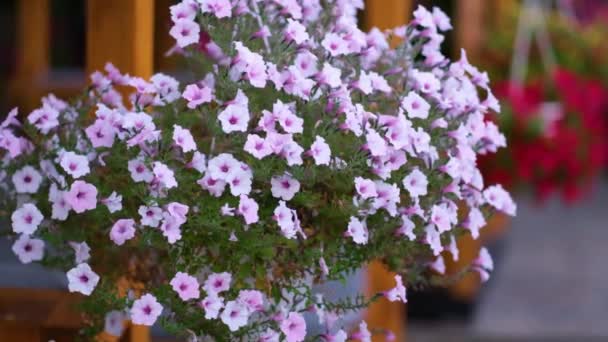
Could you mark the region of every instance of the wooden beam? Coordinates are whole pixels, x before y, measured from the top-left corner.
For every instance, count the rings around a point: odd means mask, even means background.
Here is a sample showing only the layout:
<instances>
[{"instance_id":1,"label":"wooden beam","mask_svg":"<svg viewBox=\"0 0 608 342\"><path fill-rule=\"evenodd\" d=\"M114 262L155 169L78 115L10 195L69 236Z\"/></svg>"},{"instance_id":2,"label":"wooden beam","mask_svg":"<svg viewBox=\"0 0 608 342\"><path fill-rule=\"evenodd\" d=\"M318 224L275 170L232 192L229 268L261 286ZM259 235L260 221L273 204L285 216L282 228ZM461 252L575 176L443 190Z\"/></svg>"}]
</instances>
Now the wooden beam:
<instances>
[{"instance_id":1,"label":"wooden beam","mask_svg":"<svg viewBox=\"0 0 608 342\"><path fill-rule=\"evenodd\" d=\"M97 70L101 70L109 60L123 72L146 78L152 75L153 71L154 13L154 0L87 0L87 30L86 67L88 73Z\"/></svg>"},{"instance_id":2,"label":"wooden beam","mask_svg":"<svg viewBox=\"0 0 608 342\"><path fill-rule=\"evenodd\" d=\"M28 78L31 80L35 76L48 73L50 60L49 53L50 28L49 24L50 20L49 0L22 0L17 2L17 39L16 43L17 47L16 56L17 63L15 73L18 79L23 79Z\"/></svg>"},{"instance_id":3,"label":"wooden beam","mask_svg":"<svg viewBox=\"0 0 608 342\"><path fill-rule=\"evenodd\" d=\"M456 39L455 50L455 56L459 57L461 48L466 50L469 61L474 64L479 61L481 49L484 38L484 10L489 2L482 0L458 0L457 4L455 26Z\"/></svg>"},{"instance_id":4,"label":"wooden beam","mask_svg":"<svg viewBox=\"0 0 608 342\"><path fill-rule=\"evenodd\" d=\"M365 29L368 30L373 27L377 27L382 30L392 28L406 24L410 17L412 1L410 0L365 0L365 15L364 19Z\"/></svg>"}]
</instances>

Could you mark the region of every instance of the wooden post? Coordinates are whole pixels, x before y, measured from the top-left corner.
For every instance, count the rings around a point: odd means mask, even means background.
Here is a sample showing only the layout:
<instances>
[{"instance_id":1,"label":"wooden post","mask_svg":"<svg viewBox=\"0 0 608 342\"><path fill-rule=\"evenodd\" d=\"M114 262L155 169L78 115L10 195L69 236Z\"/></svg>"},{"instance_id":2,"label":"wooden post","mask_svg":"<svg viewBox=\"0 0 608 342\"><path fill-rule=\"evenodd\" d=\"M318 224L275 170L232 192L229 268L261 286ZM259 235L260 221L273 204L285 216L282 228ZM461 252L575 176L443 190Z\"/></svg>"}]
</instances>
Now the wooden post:
<instances>
[{"instance_id":1,"label":"wooden post","mask_svg":"<svg viewBox=\"0 0 608 342\"><path fill-rule=\"evenodd\" d=\"M87 30L86 65L87 73L102 69L107 62L111 62L124 73L145 78L149 78L153 74L154 62L154 0L87 0ZM150 333L148 327L131 325L128 330L129 341L136 342L145 342L150 341Z\"/></svg>"},{"instance_id":2,"label":"wooden post","mask_svg":"<svg viewBox=\"0 0 608 342\"><path fill-rule=\"evenodd\" d=\"M49 25L49 0L17 1L17 48L16 59L17 61L15 74L20 78L30 78L30 83L32 77L47 73L49 68L49 34L50 30Z\"/></svg>"},{"instance_id":3,"label":"wooden post","mask_svg":"<svg viewBox=\"0 0 608 342\"><path fill-rule=\"evenodd\" d=\"M151 76L153 72L154 10L154 0L87 0L87 30L86 67L88 73L97 70L101 70L109 60L123 72L146 78Z\"/></svg>"},{"instance_id":4,"label":"wooden post","mask_svg":"<svg viewBox=\"0 0 608 342\"><path fill-rule=\"evenodd\" d=\"M364 27L368 30L373 27L377 27L382 30L392 28L406 24L410 16L412 3L411 0L365 0ZM369 307L366 316L367 325L371 329L387 329L393 332L396 338L395 341L405 341L406 307L402 302L390 302L383 297ZM375 261L370 264L367 269L368 287L368 295L373 295L381 291L387 290L395 286L394 274L388 271L382 263ZM373 336L373 342L386 341L386 336L377 334ZM398 41L391 41L391 45L395 45Z\"/></svg>"},{"instance_id":5,"label":"wooden post","mask_svg":"<svg viewBox=\"0 0 608 342\"><path fill-rule=\"evenodd\" d=\"M365 27L368 30L373 27L377 27L380 29L389 29L406 24L410 16L411 10L411 0L365 0L365 17L364 21Z\"/></svg>"},{"instance_id":6,"label":"wooden post","mask_svg":"<svg viewBox=\"0 0 608 342\"><path fill-rule=\"evenodd\" d=\"M23 113L36 107L40 100L37 96L39 92L35 85L39 84L48 74L50 62L49 52L50 26L49 0L22 0L17 2L16 53L16 65L13 79L11 80L9 94L12 102L26 110L19 111Z\"/></svg>"},{"instance_id":7,"label":"wooden post","mask_svg":"<svg viewBox=\"0 0 608 342\"><path fill-rule=\"evenodd\" d=\"M458 0L457 4L455 26L456 39L455 50L455 56L460 57L460 48L464 48L467 52L468 59L473 63L478 62L480 55L480 50L483 43L484 35L484 31L483 27L484 21L484 9L488 2L484 0Z\"/></svg>"}]
</instances>

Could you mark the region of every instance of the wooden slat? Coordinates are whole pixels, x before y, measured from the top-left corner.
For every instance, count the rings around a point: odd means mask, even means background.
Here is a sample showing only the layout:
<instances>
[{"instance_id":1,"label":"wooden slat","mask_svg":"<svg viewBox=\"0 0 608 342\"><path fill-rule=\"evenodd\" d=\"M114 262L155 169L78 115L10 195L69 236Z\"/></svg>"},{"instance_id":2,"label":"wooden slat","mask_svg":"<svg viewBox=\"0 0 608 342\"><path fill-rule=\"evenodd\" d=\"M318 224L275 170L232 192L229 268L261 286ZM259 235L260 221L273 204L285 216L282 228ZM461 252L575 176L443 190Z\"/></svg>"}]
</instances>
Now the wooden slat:
<instances>
[{"instance_id":1,"label":"wooden slat","mask_svg":"<svg viewBox=\"0 0 608 342\"><path fill-rule=\"evenodd\" d=\"M488 1L482 0L460 0L455 3L457 4L455 24L456 41L455 48L455 55L460 57L460 49L464 48L467 52L470 61L473 63L479 62L480 50L482 46L484 37L484 10L488 4Z\"/></svg>"},{"instance_id":2,"label":"wooden slat","mask_svg":"<svg viewBox=\"0 0 608 342\"><path fill-rule=\"evenodd\" d=\"M49 6L49 0L23 0L17 2L17 48L16 59L17 61L15 73L19 79L31 78L35 76L45 74L48 72L50 60L49 55L49 44L50 34L49 23L50 19Z\"/></svg>"},{"instance_id":3,"label":"wooden slat","mask_svg":"<svg viewBox=\"0 0 608 342\"><path fill-rule=\"evenodd\" d=\"M153 70L154 10L154 0L87 0L87 32L86 37L87 41L86 56L87 71L101 70L109 60L123 72L147 78L152 75Z\"/></svg>"},{"instance_id":4,"label":"wooden slat","mask_svg":"<svg viewBox=\"0 0 608 342\"><path fill-rule=\"evenodd\" d=\"M365 0L365 18L364 22L366 30L376 26L380 29L389 29L406 24L410 16L411 10L411 0Z\"/></svg>"},{"instance_id":5,"label":"wooden slat","mask_svg":"<svg viewBox=\"0 0 608 342\"><path fill-rule=\"evenodd\" d=\"M395 341L405 341L405 326L406 322L405 318L406 306L400 302L390 302L385 298L380 298L368 308L365 318L369 329L387 329L394 333L396 338ZM390 289L395 286L394 273L388 271L382 263L377 261L370 263L367 269L368 284L367 285L367 295L372 296L376 294ZM387 341L386 335L380 334L375 334L372 339L374 342Z\"/></svg>"},{"instance_id":6,"label":"wooden slat","mask_svg":"<svg viewBox=\"0 0 608 342\"><path fill-rule=\"evenodd\" d=\"M25 113L38 105L40 92L36 85L47 76L50 62L49 46L50 34L50 27L49 0L22 0L17 2L16 39L16 64L9 88L9 96L13 104L21 107L21 113Z\"/></svg>"}]
</instances>

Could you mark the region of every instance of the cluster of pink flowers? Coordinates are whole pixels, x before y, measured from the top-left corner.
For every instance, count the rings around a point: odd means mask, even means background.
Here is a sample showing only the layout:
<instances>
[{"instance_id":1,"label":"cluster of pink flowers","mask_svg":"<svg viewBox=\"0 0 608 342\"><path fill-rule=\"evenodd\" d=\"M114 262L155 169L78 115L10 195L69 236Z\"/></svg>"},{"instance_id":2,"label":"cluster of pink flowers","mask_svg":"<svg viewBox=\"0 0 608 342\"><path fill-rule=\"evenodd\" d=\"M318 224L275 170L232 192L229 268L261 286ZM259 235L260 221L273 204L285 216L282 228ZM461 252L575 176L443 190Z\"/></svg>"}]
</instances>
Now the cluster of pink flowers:
<instances>
[{"instance_id":1,"label":"cluster of pink flowers","mask_svg":"<svg viewBox=\"0 0 608 342\"><path fill-rule=\"evenodd\" d=\"M200 310L200 317L226 327L232 334L251 326L258 341L304 341L308 330L302 313L313 307L327 330L320 336L327 341L370 340L371 334L364 321L351 336L324 301L302 300L300 288L313 286L306 279L332 276L334 264L385 241L411 246L398 256L405 259L409 250L417 249L426 266L440 273L446 270L441 254L445 249L458 259L454 233L465 228L476 239L490 209L514 215L517 207L501 185L485 186L476 164L477 156L505 146L505 139L493 123L483 119L485 114L500 108L489 87L487 74L470 65L463 50L460 60L451 63L440 51L442 32L452 28L449 19L438 9L416 8L412 24L383 32L375 28L365 34L356 25L356 12L363 8L363 1L277 0L184 0L170 8L173 25L169 33L177 42L172 51L209 64L199 81L183 85L170 75L156 74L149 80L123 74L111 65L91 76L90 109L96 116L88 122L80 107L50 96L20 124L13 110L0 128L0 150L4 150L0 175L5 190L15 198L11 220L16 238L12 249L24 264L45 258L45 241L39 233L58 234L78 224L78 217L106 218L96 235L83 233L80 226L72 236L88 237L87 241L62 240L73 252L72 268L67 272L70 290L94 297L100 277L89 264L99 268L89 249L158 248L175 258L163 274L174 274L172 280L147 285L145 295L128 297L130 307L112 308L106 316L106 331L119 335L122 320L129 318L136 324L153 325L163 312L170 314L177 302L166 298L170 295L179 298L181 305ZM280 257L257 265L246 275L236 266L248 258L221 263L230 259L228 244L237 244L254 228L259 241L273 241L296 256L294 264L307 262L296 257L303 250L316 252L314 264L303 264L292 277L291 265L280 265ZM394 288L382 292L388 300L406 302L407 278L397 275ZM485 248L472 267L486 280L493 266ZM258 281L262 266L269 282L284 275L281 288L272 297ZM194 239L209 228L215 235L203 244ZM195 259L210 254L218 263L204 266ZM132 88L127 106L116 86ZM392 50L387 42L392 35L402 38L403 44ZM468 217L459 221L459 206L468 206ZM156 289L169 284L171 295ZM340 222L326 218L337 213ZM186 329L203 334L195 325Z\"/></svg>"}]
</instances>

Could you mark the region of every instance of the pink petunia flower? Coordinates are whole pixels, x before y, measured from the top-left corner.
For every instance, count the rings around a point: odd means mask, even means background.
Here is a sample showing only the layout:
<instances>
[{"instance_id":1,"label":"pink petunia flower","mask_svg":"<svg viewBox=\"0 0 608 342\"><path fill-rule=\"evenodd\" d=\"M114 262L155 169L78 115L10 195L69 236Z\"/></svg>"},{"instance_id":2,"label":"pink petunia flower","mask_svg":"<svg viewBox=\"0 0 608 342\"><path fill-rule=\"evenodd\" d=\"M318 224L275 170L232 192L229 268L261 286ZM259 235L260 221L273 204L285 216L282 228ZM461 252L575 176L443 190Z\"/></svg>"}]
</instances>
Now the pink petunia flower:
<instances>
[{"instance_id":1,"label":"pink petunia flower","mask_svg":"<svg viewBox=\"0 0 608 342\"><path fill-rule=\"evenodd\" d=\"M87 183L83 181L77 180L72 185L69 191L65 195L65 200L76 213L82 213L85 211L95 209L97 205L97 189L94 185Z\"/></svg>"},{"instance_id":2,"label":"pink petunia flower","mask_svg":"<svg viewBox=\"0 0 608 342\"><path fill-rule=\"evenodd\" d=\"M430 264L430 268L436 272L440 274L445 274L446 270L446 269L445 261L442 255L440 255Z\"/></svg>"},{"instance_id":3,"label":"pink petunia flower","mask_svg":"<svg viewBox=\"0 0 608 342\"><path fill-rule=\"evenodd\" d=\"M128 170L130 171L131 177L135 182L144 182L148 183L152 181L154 177L154 175L148 168L142 160L137 158L129 161L128 164Z\"/></svg>"},{"instance_id":4,"label":"pink petunia flower","mask_svg":"<svg viewBox=\"0 0 608 342\"><path fill-rule=\"evenodd\" d=\"M287 21L287 25L285 29L284 34L286 41L290 42L291 41L295 42L295 44L299 45L303 43L309 39L309 36L307 32L305 27L299 21L288 18Z\"/></svg>"},{"instance_id":5,"label":"pink petunia flower","mask_svg":"<svg viewBox=\"0 0 608 342\"><path fill-rule=\"evenodd\" d=\"M127 320L127 316L124 311L112 310L105 315L104 326L104 332L108 334L113 336L118 337L122 336L125 326L125 320Z\"/></svg>"},{"instance_id":6,"label":"pink petunia flower","mask_svg":"<svg viewBox=\"0 0 608 342\"><path fill-rule=\"evenodd\" d=\"M416 240L416 236L414 232L415 224L410 218L404 215L400 218L402 219L402 223L400 227L396 230L395 234L398 236L406 236L410 241L414 241Z\"/></svg>"},{"instance_id":7,"label":"pink petunia flower","mask_svg":"<svg viewBox=\"0 0 608 342\"><path fill-rule=\"evenodd\" d=\"M299 342L304 340L306 336L306 323L302 315L296 312L290 312L286 319L281 322L280 327L281 331L285 334L286 342Z\"/></svg>"},{"instance_id":8,"label":"pink petunia flower","mask_svg":"<svg viewBox=\"0 0 608 342\"><path fill-rule=\"evenodd\" d=\"M230 175L225 181L230 185L230 191L233 196L247 195L251 192L252 186L252 174L250 170L244 171L246 170L239 169Z\"/></svg>"},{"instance_id":9,"label":"pink petunia flower","mask_svg":"<svg viewBox=\"0 0 608 342\"><path fill-rule=\"evenodd\" d=\"M406 293L406 289L403 284L401 275L395 275L396 286L392 289L384 293L385 297L391 302L399 300L403 302L403 303L407 303Z\"/></svg>"},{"instance_id":10,"label":"pink petunia flower","mask_svg":"<svg viewBox=\"0 0 608 342\"><path fill-rule=\"evenodd\" d=\"M273 213L273 217L277 222L281 230L282 235L288 239L292 239L296 237L297 231L296 225L295 227L293 210L287 207L284 201L280 200L278 205L275 209Z\"/></svg>"},{"instance_id":11,"label":"pink petunia flower","mask_svg":"<svg viewBox=\"0 0 608 342\"><path fill-rule=\"evenodd\" d=\"M210 294L202 300L201 299L200 305L205 312L205 319L214 319L218 318L220 311L224 306L224 299L214 294Z\"/></svg>"},{"instance_id":12,"label":"pink petunia flower","mask_svg":"<svg viewBox=\"0 0 608 342\"><path fill-rule=\"evenodd\" d=\"M202 88L195 84L191 84L185 87L182 97L188 101L187 107L193 109L202 104L211 102L213 98L211 88L204 86Z\"/></svg>"},{"instance_id":13,"label":"pink petunia flower","mask_svg":"<svg viewBox=\"0 0 608 342\"><path fill-rule=\"evenodd\" d=\"M182 127L178 125L174 125L173 138L173 142L182 149L183 152L185 153L196 150L197 147L192 135L189 130Z\"/></svg>"},{"instance_id":14,"label":"pink petunia flower","mask_svg":"<svg viewBox=\"0 0 608 342\"><path fill-rule=\"evenodd\" d=\"M175 178L174 173L169 167L161 162L156 161L153 165L153 169L152 171L156 180L163 186L168 189L170 189L178 186L177 182Z\"/></svg>"},{"instance_id":15,"label":"pink petunia flower","mask_svg":"<svg viewBox=\"0 0 608 342\"><path fill-rule=\"evenodd\" d=\"M81 243L73 242L69 242L69 244L74 250L75 256L75 260L76 264L78 264L86 262L90 257L90 248L86 242L79 242Z\"/></svg>"},{"instance_id":16,"label":"pink petunia flower","mask_svg":"<svg viewBox=\"0 0 608 342\"><path fill-rule=\"evenodd\" d=\"M205 154L198 152L200 151L195 151L193 154L191 161L186 165L188 168L192 168L196 170L200 173L204 173L206 171L207 165L207 159Z\"/></svg>"},{"instance_id":17,"label":"pink petunia flower","mask_svg":"<svg viewBox=\"0 0 608 342\"><path fill-rule=\"evenodd\" d=\"M487 188L483 193L484 197L488 203L496 209L506 214L511 216L515 216L516 212L516 205L507 191L500 185L494 185Z\"/></svg>"},{"instance_id":18,"label":"pink petunia flower","mask_svg":"<svg viewBox=\"0 0 608 342\"><path fill-rule=\"evenodd\" d=\"M123 197L116 192L114 190L110 195L110 196L101 200L101 203L105 205L108 209L110 213L113 213L122 210L122 201Z\"/></svg>"},{"instance_id":19,"label":"pink petunia flower","mask_svg":"<svg viewBox=\"0 0 608 342\"><path fill-rule=\"evenodd\" d=\"M284 175L272 177L271 182L271 192L273 197L281 199L287 201L291 200L300 189L300 184L298 180L292 177L288 174L284 174Z\"/></svg>"},{"instance_id":20,"label":"pink petunia flower","mask_svg":"<svg viewBox=\"0 0 608 342\"><path fill-rule=\"evenodd\" d=\"M299 52L294 61L294 64L300 71L303 77L310 77L316 74L318 70L317 67L318 57L309 51L305 50L300 52Z\"/></svg>"},{"instance_id":21,"label":"pink petunia flower","mask_svg":"<svg viewBox=\"0 0 608 342\"><path fill-rule=\"evenodd\" d=\"M35 205L30 203L26 203L12 213L11 218L13 231L16 233L22 233L28 235L33 234L38 228L38 227L44 218L42 214L39 210Z\"/></svg>"},{"instance_id":22,"label":"pink petunia flower","mask_svg":"<svg viewBox=\"0 0 608 342\"><path fill-rule=\"evenodd\" d=\"M347 42L340 36L335 33L327 33L321 43L321 44L329 54L333 57L349 53L348 46Z\"/></svg>"},{"instance_id":23,"label":"pink petunia flower","mask_svg":"<svg viewBox=\"0 0 608 342\"><path fill-rule=\"evenodd\" d=\"M35 110L30 113L27 118L28 122L33 125L43 134L48 134L50 130L58 126L59 124L59 111L49 105L43 105L43 107Z\"/></svg>"},{"instance_id":24,"label":"pink petunia flower","mask_svg":"<svg viewBox=\"0 0 608 342\"><path fill-rule=\"evenodd\" d=\"M431 212L430 222L431 222L436 226L439 233L443 233L452 229L452 215L449 210L447 206L443 203L439 205L433 205Z\"/></svg>"},{"instance_id":25,"label":"pink petunia flower","mask_svg":"<svg viewBox=\"0 0 608 342\"><path fill-rule=\"evenodd\" d=\"M149 294L145 294L138 299L134 301L133 305L130 311L130 315L132 323L137 325L141 325L152 326L156 321L162 312L163 308L162 306L153 295Z\"/></svg>"},{"instance_id":26,"label":"pink petunia flower","mask_svg":"<svg viewBox=\"0 0 608 342\"><path fill-rule=\"evenodd\" d=\"M369 330L365 321L362 321L359 325L359 330L351 335L351 339L357 340L363 342L371 342L371 336L372 336Z\"/></svg>"},{"instance_id":27,"label":"pink petunia flower","mask_svg":"<svg viewBox=\"0 0 608 342\"><path fill-rule=\"evenodd\" d=\"M233 332L238 330L242 327L246 325L249 318L250 313L247 306L237 301L228 301L220 317L223 323L227 325L229 329Z\"/></svg>"},{"instance_id":28,"label":"pink petunia flower","mask_svg":"<svg viewBox=\"0 0 608 342\"><path fill-rule=\"evenodd\" d=\"M214 179L226 181L231 175L239 170L240 166L240 162L233 157L232 154L227 153L223 153L213 158L209 161L208 166L207 174Z\"/></svg>"},{"instance_id":29,"label":"pink petunia flower","mask_svg":"<svg viewBox=\"0 0 608 342\"><path fill-rule=\"evenodd\" d=\"M174 22L173 27L169 30L170 35L176 40L179 47L183 48L189 45L198 43L199 39L200 28L199 24L192 20L186 19L179 19Z\"/></svg>"},{"instance_id":30,"label":"pink petunia flower","mask_svg":"<svg viewBox=\"0 0 608 342\"><path fill-rule=\"evenodd\" d=\"M463 226L469 230L473 239L477 239L479 236L479 230L485 226L487 222L480 209L476 207L472 207L469 212L467 219L463 222Z\"/></svg>"},{"instance_id":31,"label":"pink petunia flower","mask_svg":"<svg viewBox=\"0 0 608 342\"><path fill-rule=\"evenodd\" d=\"M367 244L368 240L368 230L364 223L356 218L351 216L347 229L346 236L351 237L356 244Z\"/></svg>"},{"instance_id":32,"label":"pink petunia flower","mask_svg":"<svg viewBox=\"0 0 608 342\"><path fill-rule=\"evenodd\" d=\"M329 165L331 157L331 151L329 145L326 143L324 138L316 135L315 142L312 144L309 152L313 156L316 165Z\"/></svg>"},{"instance_id":33,"label":"pink petunia flower","mask_svg":"<svg viewBox=\"0 0 608 342\"><path fill-rule=\"evenodd\" d=\"M207 172L204 177L198 180L197 183L204 189L208 191L212 196L216 197L220 197L224 191L226 186L226 182L222 180L215 179L211 176L209 172Z\"/></svg>"},{"instance_id":34,"label":"pink petunia flower","mask_svg":"<svg viewBox=\"0 0 608 342\"><path fill-rule=\"evenodd\" d=\"M273 106L273 114L274 116L286 133L290 133L294 134L303 132L303 119L299 117L295 114L293 112L287 104L283 104L279 99Z\"/></svg>"},{"instance_id":35,"label":"pink petunia flower","mask_svg":"<svg viewBox=\"0 0 608 342\"><path fill-rule=\"evenodd\" d=\"M427 177L417 168L416 168L411 172L403 179L403 183L404 187L409 193L412 198L418 198L427 194L427 190L428 182Z\"/></svg>"},{"instance_id":36,"label":"pink petunia flower","mask_svg":"<svg viewBox=\"0 0 608 342\"><path fill-rule=\"evenodd\" d=\"M370 152L372 156L382 156L386 155L388 151L388 147L386 142L384 138L373 129L368 129L366 136L367 143L366 145Z\"/></svg>"},{"instance_id":37,"label":"pink petunia flower","mask_svg":"<svg viewBox=\"0 0 608 342\"><path fill-rule=\"evenodd\" d=\"M12 250L18 258L20 262L25 264L30 263L33 261L39 261L43 259L45 242L43 240L32 238L26 234L21 234L12 246Z\"/></svg>"},{"instance_id":38,"label":"pink petunia flower","mask_svg":"<svg viewBox=\"0 0 608 342\"><path fill-rule=\"evenodd\" d=\"M170 244L174 244L174 243L182 238L181 229L181 224L177 219L172 216L165 214L162 222L160 226L161 233L167 238L167 240Z\"/></svg>"},{"instance_id":39,"label":"pink petunia flower","mask_svg":"<svg viewBox=\"0 0 608 342\"><path fill-rule=\"evenodd\" d=\"M272 329L271 328L267 328L260 336L258 342L279 342L280 340L280 334Z\"/></svg>"},{"instance_id":40,"label":"pink petunia flower","mask_svg":"<svg viewBox=\"0 0 608 342\"><path fill-rule=\"evenodd\" d=\"M437 230L433 224L430 224L425 227L425 242L431 249L434 255L437 256L443 251L443 248L440 237L440 234Z\"/></svg>"},{"instance_id":41,"label":"pink petunia flower","mask_svg":"<svg viewBox=\"0 0 608 342\"><path fill-rule=\"evenodd\" d=\"M490 277L490 273L494 268L494 264L491 256L486 248L482 247L479 252L478 257L473 261L472 266L480 275L482 282L486 282Z\"/></svg>"},{"instance_id":42,"label":"pink petunia flower","mask_svg":"<svg viewBox=\"0 0 608 342\"><path fill-rule=\"evenodd\" d=\"M65 152L61 155L60 160L60 164L64 170L74 178L76 179L86 175L90 172L88 157L71 152Z\"/></svg>"},{"instance_id":43,"label":"pink petunia flower","mask_svg":"<svg viewBox=\"0 0 608 342\"><path fill-rule=\"evenodd\" d=\"M102 147L106 147L108 148L112 147L116 136L116 130L109 122L105 120L97 119L94 123L86 128L85 132L91 143L94 148Z\"/></svg>"},{"instance_id":44,"label":"pink petunia flower","mask_svg":"<svg viewBox=\"0 0 608 342\"><path fill-rule=\"evenodd\" d=\"M364 199L372 198L377 196L376 188L375 184L372 180L363 178L361 177L356 177L355 180L355 187L356 189L358 194Z\"/></svg>"},{"instance_id":45,"label":"pink petunia flower","mask_svg":"<svg viewBox=\"0 0 608 342\"><path fill-rule=\"evenodd\" d=\"M221 273L214 273L210 274L204 284L203 289L209 294L214 294L216 295L220 293L229 289L232 278L231 274L227 272L223 272Z\"/></svg>"},{"instance_id":46,"label":"pink petunia flower","mask_svg":"<svg viewBox=\"0 0 608 342\"><path fill-rule=\"evenodd\" d=\"M196 278L186 273L181 272L177 272L171 281L170 284L175 292L176 292L183 301L186 301L192 299L196 299L200 297L199 283Z\"/></svg>"},{"instance_id":47,"label":"pink petunia flower","mask_svg":"<svg viewBox=\"0 0 608 342\"><path fill-rule=\"evenodd\" d=\"M262 292L255 290L240 290L237 300L243 304L247 306L250 312L263 311L263 296Z\"/></svg>"},{"instance_id":48,"label":"pink petunia flower","mask_svg":"<svg viewBox=\"0 0 608 342\"><path fill-rule=\"evenodd\" d=\"M68 288L70 292L79 292L87 296L91 294L99 281L100 277L93 271L89 265L85 263L81 263L67 272L68 284Z\"/></svg>"},{"instance_id":49,"label":"pink petunia flower","mask_svg":"<svg viewBox=\"0 0 608 342\"><path fill-rule=\"evenodd\" d=\"M163 217L163 211L160 207L154 206L139 206L138 212L141 218L140 222L142 226L147 226L156 228L159 224Z\"/></svg>"},{"instance_id":50,"label":"pink petunia flower","mask_svg":"<svg viewBox=\"0 0 608 342\"><path fill-rule=\"evenodd\" d=\"M203 13L210 13L214 15L218 18L224 18L232 16L232 5L229 0L198 0L201 5L201 9Z\"/></svg>"},{"instance_id":51,"label":"pink petunia flower","mask_svg":"<svg viewBox=\"0 0 608 342\"><path fill-rule=\"evenodd\" d=\"M405 109L408 114L409 118L416 118L425 119L428 117L430 106L427 101L415 92L410 91L407 96L402 99L401 106Z\"/></svg>"},{"instance_id":52,"label":"pink petunia flower","mask_svg":"<svg viewBox=\"0 0 608 342\"><path fill-rule=\"evenodd\" d=\"M12 177L12 181L14 185L16 193L30 193L32 194L37 192L41 184L42 180L42 176L34 167L27 165L15 172Z\"/></svg>"},{"instance_id":53,"label":"pink petunia flower","mask_svg":"<svg viewBox=\"0 0 608 342\"><path fill-rule=\"evenodd\" d=\"M235 131L246 132L250 118L249 111L247 107L236 105L230 104L217 116L221 123L222 129L225 133L230 133Z\"/></svg>"},{"instance_id":54,"label":"pink petunia flower","mask_svg":"<svg viewBox=\"0 0 608 342\"><path fill-rule=\"evenodd\" d=\"M194 3L194 7L192 1L184 1L171 6L170 7L171 18L173 22L179 19L185 19L194 20L196 16L197 12L198 5Z\"/></svg>"},{"instance_id":55,"label":"pink petunia flower","mask_svg":"<svg viewBox=\"0 0 608 342\"><path fill-rule=\"evenodd\" d=\"M223 216L231 216L231 217L235 215L234 210L235 212L235 208L231 207L230 206L228 203L225 203L220 209L220 214Z\"/></svg>"},{"instance_id":56,"label":"pink petunia flower","mask_svg":"<svg viewBox=\"0 0 608 342\"><path fill-rule=\"evenodd\" d=\"M172 202L167 205L167 210L168 214L176 220L180 225L186 222L186 217L189 211L189 206L186 205L178 202Z\"/></svg>"},{"instance_id":57,"label":"pink petunia flower","mask_svg":"<svg viewBox=\"0 0 608 342\"><path fill-rule=\"evenodd\" d=\"M258 222L259 220L258 212L259 208L258 203L253 199L245 195L240 195L240 198L238 208L238 214L242 216L245 220L245 224L252 224Z\"/></svg>"},{"instance_id":58,"label":"pink petunia flower","mask_svg":"<svg viewBox=\"0 0 608 342\"><path fill-rule=\"evenodd\" d=\"M331 88L338 88L342 85L341 74L341 70L332 66L330 63L325 62L322 69L315 77L315 78L319 84L328 86Z\"/></svg>"},{"instance_id":59,"label":"pink petunia flower","mask_svg":"<svg viewBox=\"0 0 608 342\"><path fill-rule=\"evenodd\" d=\"M270 145L266 140L255 134L249 134L246 142L244 146L244 150L249 153L253 155L256 159L261 159L269 155L273 152Z\"/></svg>"},{"instance_id":60,"label":"pink petunia flower","mask_svg":"<svg viewBox=\"0 0 608 342\"><path fill-rule=\"evenodd\" d=\"M110 238L115 244L120 246L124 244L128 240L132 239L135 235L135 221L132 219L118 219L114 224L111 229L110 234Z\"/></svg>"},{"instance_id":61,"label":"pink petunia flower","mask_svg":"<svg viewBox=\"0 0 608 342\"><path fill-rule=\"evenodd\" d=\"M69 212L71 208L65 199L65 195L67 194L67 191L59 190L53 182L49 189L49 202L52 203L51 209L52 211L51 218L53 219L62 221L67 219Z\"/></svg>"}]
</instances>

